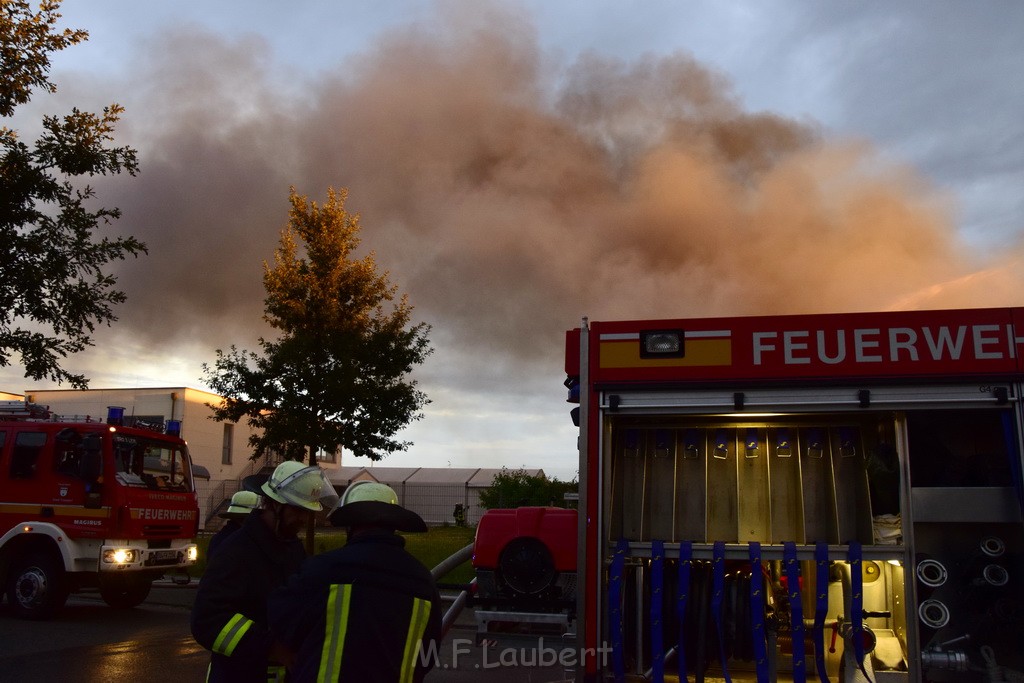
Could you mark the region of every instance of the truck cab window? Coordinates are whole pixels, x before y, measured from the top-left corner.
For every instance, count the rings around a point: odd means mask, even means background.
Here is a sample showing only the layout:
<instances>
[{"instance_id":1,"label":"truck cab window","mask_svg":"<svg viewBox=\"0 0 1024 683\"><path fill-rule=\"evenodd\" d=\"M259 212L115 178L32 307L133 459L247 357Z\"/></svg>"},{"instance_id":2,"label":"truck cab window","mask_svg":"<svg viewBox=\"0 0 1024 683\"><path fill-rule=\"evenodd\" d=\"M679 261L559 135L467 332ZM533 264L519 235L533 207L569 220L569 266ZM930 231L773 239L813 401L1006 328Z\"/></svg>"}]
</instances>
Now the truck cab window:
<instances>
[{"instance_id":1,"label":"truck cab window","mask_svg":"<svg viewBox=\"0 0 1024 683\"><path fill-rule=\"evenodd\" d=\"M114 436L115 461L117 468L116 478L123 485L134 487L143 487L154 490L193 491L187 454L169 446L165 442L121 434Z\"/></svg>"},{"instance_id":2,"label":"truck cab window","mask_svg":"<svg viewBox=\"0 0 1024 683\"><path fill-rule=\"evenodd\" d=\"M12 479L30 479L35 476L40 454L46 442L46 434L41 432L21 432L16 435L12 454L9 473Z\"/></svg>"},{"instance_id":3,"label":"truck cab window","mask_svg":"<svg viewBox=\"0 0 1024 683\"><path fill-rule=\"evenodd\" d=\"M67 429L57 433L55 440L54 454L55 464L55 471L66 476L81 477L82 453L80 435L72 429Z\"/></svg>"},{"instance_id":4,"label":"truck cab window","mask_svg":"<svg viewBox=\"0 0 1024 683\"><path fill-rule=\"evenodd\" d=\"M147 486L148 483L144 475L145 445L141 442L133 438L116 437L114 443L116 471L116 478L123 484L131 486Z\"/></svg>"}]
</instances>

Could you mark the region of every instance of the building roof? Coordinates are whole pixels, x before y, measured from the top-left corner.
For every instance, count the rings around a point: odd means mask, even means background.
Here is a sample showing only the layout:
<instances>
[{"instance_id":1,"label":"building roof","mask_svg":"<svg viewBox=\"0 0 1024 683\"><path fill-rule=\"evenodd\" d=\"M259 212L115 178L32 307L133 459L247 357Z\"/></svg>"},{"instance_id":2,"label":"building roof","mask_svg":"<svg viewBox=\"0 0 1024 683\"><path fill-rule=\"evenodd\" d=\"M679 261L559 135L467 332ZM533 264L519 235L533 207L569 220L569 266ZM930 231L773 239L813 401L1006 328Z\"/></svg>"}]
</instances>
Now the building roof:
<instances>
[{"instance_id":1,"label":"building roof","mask_svg":"<svg viewBox=\"0 0 1024 683\"><path fill-rule=\"evenodd\" d=\"M346 486L354 481L370 479L391 485L398 484L460 484L475 488L485 488L491 486L494 476L503 470L499 468L444 468L416 467L340 467L326 470L330 482L336 486ZM544 476L543 469L529 469L525 472L532 476Z\"/></svg>"},{"instance_id":2,"label":"building roof","mask_svg":"<svg viewBox=\"0 0 1024 683\"><path fill-rule=\"evenodd\" d=\"M466 484L475 474L480 468L420 468L405 481L405 483L428 484Z\"/></svg>"}]
</instances>

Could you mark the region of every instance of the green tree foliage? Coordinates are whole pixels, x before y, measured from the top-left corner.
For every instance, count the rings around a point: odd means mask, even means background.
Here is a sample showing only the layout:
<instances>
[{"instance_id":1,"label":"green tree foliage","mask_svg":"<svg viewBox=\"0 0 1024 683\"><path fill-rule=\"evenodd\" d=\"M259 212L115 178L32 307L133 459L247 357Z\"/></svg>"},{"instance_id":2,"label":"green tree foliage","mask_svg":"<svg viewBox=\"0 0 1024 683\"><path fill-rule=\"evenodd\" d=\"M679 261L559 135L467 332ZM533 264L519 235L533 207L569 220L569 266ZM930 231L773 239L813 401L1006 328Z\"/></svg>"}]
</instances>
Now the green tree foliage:
<instances>
[{"instance_id":1,"label":"green tree foliage","mask_svg":"<svg viewBox=\"0 0 1024 683\"><path fill-rule=\"evenodd\" d=\"M56 29L60 0L42 0L36 13L29 2L17 0L0 1L0 116L5 120L0 128L0 277L0 367L8 366L16 356L25 368L25 376L35 380L46 378L78 388L87 387L87 378L61 368L62 359L91 345L96 325L114 322L113 306L126 300L125 294L115 288L116 278L103 270L109 262L146 252L145 244L132 237L98 237L98 228L120 217L118 208L91 208L95 193L88 185L77 187L71 181L77 177L137 172L136 152L128 147L112 147L113 129L124 109L113 103L99 115L73 109L67 116L43 116L41 135L29 145L9 126L19 105L29 102L35 89L53 93L57 88L48 78L51 54L88 39L85 30Z\"/></svg>"},{"instance_id":2,"label":"green tree foliage","mask_svg":"<svg viewBox=\"0 0 1024 683\"><path fill-rule=\"evenodd\" d=\"M329 189L327 201L321 206L291 190L289 225L282 232L273 267L265 262L265 320L281 334L276 340L259 339L262 353L218 349L216 363L203 366L206 383L225 398L223 405L213 406L215 419L237 421L246 418L255 431L250 440L256 458L272 449L294 460L321 449L334 453L343 446L353 453L376 460L410 445L395 438L396 432L417 418L428 400L408 374L431 353L426 323L411 324L412 309L405 296L397 298L397 287L390 284L388 272L378 273L373 253L357 260L353 255L359 244L359 217L345 211L346 192Z\"/></svg>"},{"instance_id":3,"label":"green tree foliage","mask_svg":"<svg viewBox=\"0 0 1024 683\"><path fill-rule=\"evenodd\" d=\"M540 475L532 475L521 469L502 468L500 472L494 476L490 488L483 490L479 496L481 507L488 509L512 508L526 506L565 506L564 494L577 491L578 485L576 481L566 482Z\"/></svg>"}]
</instances>

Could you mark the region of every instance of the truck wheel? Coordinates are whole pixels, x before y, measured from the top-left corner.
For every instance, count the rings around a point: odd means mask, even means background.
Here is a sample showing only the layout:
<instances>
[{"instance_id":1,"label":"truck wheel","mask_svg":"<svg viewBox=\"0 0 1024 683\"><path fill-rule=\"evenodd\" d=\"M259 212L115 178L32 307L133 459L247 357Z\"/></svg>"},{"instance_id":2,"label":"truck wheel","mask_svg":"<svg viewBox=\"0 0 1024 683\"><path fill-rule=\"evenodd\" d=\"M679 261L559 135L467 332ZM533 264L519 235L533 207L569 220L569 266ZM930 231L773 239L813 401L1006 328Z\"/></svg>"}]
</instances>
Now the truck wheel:
<instances>
[{"instance_id":1,"label":"truck wheel","mask_svg":"<svg viewBox=\"0 0 1024 683\"><path fill-rule=\"evenodd\" d=\"M104 577L100 584L100 594L104 601L111 607L119 609L125 609L134 607L145 601L149 594L152 586L152 581L151 577L123 575Z\"/></svg>"},{"instance_id":2,"label":"truck wheel","mask_svg":"<svg viewBox=\"0 0 1024 683\"><path fill-rule=\"evenodd\" d=\"M37 552L21 558L16 558L12 563L6 590L9 603L17 617L27 619L47 619L55 615L65 604L69 592L63 568L51 553Z\"/></svg>"}]
</instances>

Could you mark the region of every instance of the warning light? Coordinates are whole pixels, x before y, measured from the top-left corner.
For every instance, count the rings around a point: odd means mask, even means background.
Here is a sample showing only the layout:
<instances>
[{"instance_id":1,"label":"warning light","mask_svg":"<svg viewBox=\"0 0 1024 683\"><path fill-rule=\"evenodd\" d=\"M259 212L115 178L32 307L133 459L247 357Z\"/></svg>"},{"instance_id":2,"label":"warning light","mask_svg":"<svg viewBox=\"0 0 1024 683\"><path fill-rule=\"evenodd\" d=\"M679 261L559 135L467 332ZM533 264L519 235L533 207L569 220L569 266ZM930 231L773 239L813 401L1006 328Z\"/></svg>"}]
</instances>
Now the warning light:
<instances>
[{"instance_id":1,"label":"warning light","mask_svg":"<svg viewBox=\"0 0 1024 683\"><path fill-rule=\"evenodd\" d=\"M683 330L653 330L653 331L640 331L640 358L681 358L685 356L684 335Z\"/></svg>"},{"instance_id":2,"label":"warning light","mask_svg":"<svg viewBox=\"0 0 1024 683\"><path fill-rule=\"evenodd\" d=\"M107 425L123 426L124 413L125 407L109 406L107 408Z\"/></svg>"}]
</instances>

